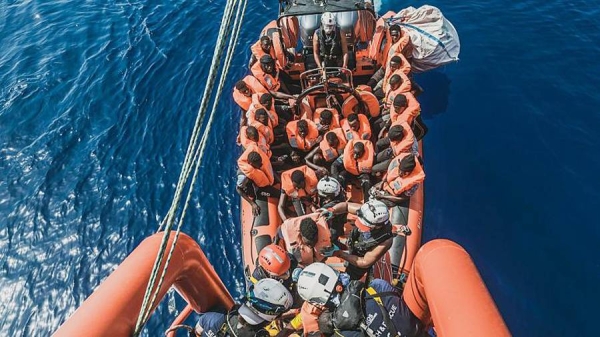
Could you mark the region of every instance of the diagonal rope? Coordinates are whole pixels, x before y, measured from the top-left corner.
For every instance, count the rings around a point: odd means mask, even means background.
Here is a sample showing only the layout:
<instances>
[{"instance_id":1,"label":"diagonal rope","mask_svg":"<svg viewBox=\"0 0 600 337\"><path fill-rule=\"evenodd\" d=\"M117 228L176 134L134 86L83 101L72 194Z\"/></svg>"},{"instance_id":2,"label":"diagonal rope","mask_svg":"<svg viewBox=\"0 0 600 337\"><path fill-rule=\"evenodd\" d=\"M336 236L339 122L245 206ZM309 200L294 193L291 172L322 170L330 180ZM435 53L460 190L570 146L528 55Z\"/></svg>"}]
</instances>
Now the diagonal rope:
<instances>
[{"instance_id":1,"label":"diagonal rope","mask_svg":"<svg viewBox=\"0 0 600 337\"><path fill-rule=\"evenodd\" d=\"M165 233L151 274L135 329L134 336L140 335L142 325L147 321L165 276L168 265L174 250L191 196L198 173L219 97L222 91L231 61L248 0L243 0L243 6L238 2L241 0L228 0L225 8L213 57L208 79L190 141L172 204L167 215L160 225L159 230L165 225ZM237 5L237 9L234 24L234 29L233 39L230 40L223 72L220 79L216 97L211 110L209 121L199 144L197 142L214 85L220 64L225 44L224 36L230 36L228 32L232 31L231 21L234 9ZM165 250L175 218L175 214L194 163L195 167L194 175L192 180L174 240L157 286L155 287L159 267L162 262ZM151 300L149 300L152 289L155 289Z\"/></svg>"}]
</instances>

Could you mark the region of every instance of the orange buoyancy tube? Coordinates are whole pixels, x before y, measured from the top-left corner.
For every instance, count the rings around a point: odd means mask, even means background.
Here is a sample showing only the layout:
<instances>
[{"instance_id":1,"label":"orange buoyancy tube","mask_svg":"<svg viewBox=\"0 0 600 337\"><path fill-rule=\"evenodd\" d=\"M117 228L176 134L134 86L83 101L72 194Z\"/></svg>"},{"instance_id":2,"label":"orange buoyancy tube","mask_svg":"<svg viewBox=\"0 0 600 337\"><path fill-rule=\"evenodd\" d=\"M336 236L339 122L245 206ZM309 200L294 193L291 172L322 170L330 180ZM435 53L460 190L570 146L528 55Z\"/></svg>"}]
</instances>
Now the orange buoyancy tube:
<instances>
[{"instance_id":1,"label":"orange buoyancy tube","mask_svg":"<svg viewBox=\"0 0 600 337\"><path fill-rule=\"evenodd\" d=\"M367 140L371 138L371 128L368 119L365 115L361 114L357 114L359 123L359 130L355 131L351 128L347 119L343 119L340 124L343 131L347 140L358 139Z\"/></svg>"},{"instance_id":2,"label":"orange buoyancy tube","mask_svg":"<svg viewBox=\"0 0 600 337\"><path fill-rule=\"evenodd\" d=\"M325 218L321 217L320 213L314 213L298 217L289 218L281 224L281 232L286 245L286 250L294 256L295 256L299 264L303 266L307 266L312 263L322 261L326 258L321 254L321 248L331 247L331 236L329 228ZM310 218L316 222L318 231L318 239L314 248L308 246L302 243L300 228L301 221L306 218Z\"/></svg>"},{"instance_id":3,"label":"orange buoyancy tube","mask_svg":"<svg viewBox=\"0 0 600 337\"><path fill-rule=\"evenodd\" d=\"M390 119L393 123L405 121L410 125L412 125L415 118L420 114L421 110L420 104L413 94L409 92L405 92L401 94L406 97L408 105L401 113L397 113L395 108L392 103L390 107Z\"/></svg>"},{"instance_id":4,"label":"orange buoyancy tube","mask_svg":"<svg viewBox=\"0 0 600 337\"><path fill-rule=\"evenodd\" d=\"M344 150L343 158L343 162L345 170L351 174L357 176L363 173L371 173L373 165L374 154L374 150L372 142L368 140L349 140ZM362 157L354 160L354 144L359 142L364 144L365 152Z\"/></svg>"},{"instance_id":5,"label":"orange buoyancy tube","mask_svg":"<svg viewBox=\"0 0 600 337\"><path fill-rule=\"evenodd\" d=\"M281 183L282 189L287 196L294 198L300 198L308 196L312 196L316 193L318 180L315 171L306 165L305 165L282 172L281 177ZM301 171L305 178L305 187L299 190L294 187L291 178L293 171Z\"/></svg>"},{"instance_id":6,"label":"orange buoyancy tube","mask_svg":"<svg viewBox=\"0 0 600 337\"><path fill-rule=\"evenodd\" d=\"M390 195L399 196L404 192L408 191L414 186L423 182L425 178L425 173L419 161L415 159L416 165L412 172L408 175L403 177L400 176L400 163L405 157L413 153L403 153L393 159L388 168L387 174L384 177L382 186Z\"/></svg>"},{"instance_id":7,"label":"orange buoyancy tube","mask_svg":"<svg viewBox=\"0 0 600 337\"><path fill-rule=\"evenodd\" d=\"M261 187L265 187L274 184L274 176L273 169L271 165L269 157L257 146L251 143L242 154L237 161L240 171L253 182L256 186ZM253 151L258 153L262 159L262 166L258 169L254 168L248 161L248 155Z\"/></svg>"},{"instance_id":8,"label":"orange buoyancy tube","mask_svg":"<svg viewBox=\"0 0 600 337\"><path fill-rule=\"evenodd\" d=\"M317 144L319 136L318 128L314 122L310 120L306 120L308 127L308 133L305 137L301 137L298 132L298 127L297 125L299 121L293 121L289 122L286 126L286 131L290 145L291 147L307 152Z\"/></svg>"},{"instance_id":9,"label":"orange buoyancy tube","mask_svg":"<svg viewBox=\"0 0 600 337\"><path fill-rule=\"evenodd\" d=\"M261 66L260 60L254 64L251 68L251 72L252 74L264 88L264 91L278 91L280 87L280 83L279 81L278 74L279 70L276 63L275 70L275 75L265 73L262 69Z\"/></svg>"},{"instance_id":10,"label":"orange buoyancy tube","mask_svg":"<svg viewBox=\"0 0 600 337\"><path fill-rule=\"evenodd\" d=\"M321 124L320 121L320 117L322 112L326 110L327 110L331 111L333 116L331 126L330 124L330 129L340 128L340 120L339 115L336 109L334 108L318 108L313 112L311 120L317 125Z\"/></svg>"},{"instance_id":11,"label":"orange buoyancy tube","mask_svg":"<svg viewBox=\"0 0 600 337\"><path fill-rule=\"evenodd\" d=\"M368 111L364 111L365 114L371 117L378 117L380 114L380 107L379 102L377 98L374 94L369 91L365 90L356 90L361 99L365 104ZM342 112L344 117L346 117L351 113L355 112L355 108L359 103L357 99L353 95L349 95L345 100L342 106Z\"/></svg>"},{"instance_id":12,"label":"orange buoyancy tube","mask_svg":"<svg viewBox=\"0 0 600 337\"><path fill-rule=\"evenodd\" d=\"M326 137L320 142L319 146L323 156L326 162L331 162L339 157L339 156L343 151L347 143L344 132L341 128L336 128L329 131L335 133L338 139L338 145L336 148L332 148L328 143ZM325 136L328 134L326 132Z\"/></svg>"},{"instance_id":13,"label":"orange buoyancy tube","mask_svg":"<svg viewBox=\"0 0 600 337\"><path fill-rule=\"evenodd\" d=\"M260 39L250 47L252 55L256 58L257 62L259 61L261 57L265 55L269 55L275 60L276 58L274 48L270 47L269 53L267 53L262 49L261 45L261 41Z\"/></svg>"},{"instance_id":14,"label":"orange buoyancy tube","mask_svg":"<svg viewBox=\"0 0 600 337\"><path fill-rule=\"evenodd\" d=\"M260 103L260 98L263 94L264 93L260 93L258 94L253 94L251 100L252 98L252 102L251 109L255 111L262 108L263 109L267 112L269 118L272 124L273 128L278 126L279 124L279 118L275 109L274 103L272 99L271 109L267 109L265 106Z\"/></svg>"},{"instance_id":15,"label":"orange buoyancy tube","mask_svg":"<svg viewBox=\"0 0 600 337\"><path fill-rule=\"evenodd\" d=\"M248 121L248 125L253 126L264 136L268 144L272 144L274 140L274 135L272 123L270 119L268 121L268 125L265 125L255 119L255 111L251 109L251 110L248 111L247 115Z\"/></svg>"},{"instance_id":16,"label":"orange buoyancy tube","mask_svg":"<svg viewBox=\"0 0 600 337\"><path fill-rule=\"evenodd\" d=\"M394 156L398 156L402 153L412 153L418 156L418 144L416 140L415 136L410 126L404 121L399 121L401 122L392 123L391 127L396 125L400 125L404 130L405 135L400 141L396 142L390 140L390 146L393 152Z\"/></svg>"},{"instance_id":17,"label":"orange buoyancy tube","mask_svg":"<svg viewBox=\"0 0 600 337\"><path fill-rule=\"evenodd\" d=\"M251 140L246 136L246 132L247 126L243 126L240 130L239 135L239 145L246 149L251 145L255 145L259 147L269 158L272 156L272 151L271 153L270 147L262 133L258 132L259 138L258 142Z\"/></svg>"}]
</instances>

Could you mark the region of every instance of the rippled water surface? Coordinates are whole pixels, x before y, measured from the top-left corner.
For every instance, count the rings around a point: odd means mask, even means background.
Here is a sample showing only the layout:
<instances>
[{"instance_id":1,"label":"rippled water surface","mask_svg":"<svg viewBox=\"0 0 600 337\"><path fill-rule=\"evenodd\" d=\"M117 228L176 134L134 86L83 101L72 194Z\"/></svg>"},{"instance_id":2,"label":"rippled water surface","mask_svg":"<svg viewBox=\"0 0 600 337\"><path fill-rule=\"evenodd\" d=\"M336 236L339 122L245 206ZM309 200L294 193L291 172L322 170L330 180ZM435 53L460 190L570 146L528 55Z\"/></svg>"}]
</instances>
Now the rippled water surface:
<instances>
[{"instance_id":1,"label":"rippled water surface","mask_svg":"<svg viewBox=\"0 0 600 337\"><path fill-rule=\"evenodd\" d=\"M3 1L0 5L0 276L0 335L46 336L56 329L141 240L154 232L171 202L207 74L224 3L220 1L181 1L145 1ZM425 239L444 237L461 243L472 255L512 332L518 336L596 336L596 305L600 300L600 222L596 213L600 206L600 94L600 68L596 57L600 52L600 5L586 1L474 1L465 3L433 1L459 29L462 45L461 63L417 77L427 92L422 96L423 113L431 131L425 140L427 169ZM234 185L235 161L238 151L234 143L238 112L227 93L222 100L192 208L183 229L199 241L226 285L237 295L242 285L238 202ZM227 88L244 74L249 46L257 37L261 28L276 15L277 2L251 1ZM177 311L166 301L149 323L147 335L160 336ZM382 10L403 8L404 3L382 2Z\"/></svg>"}]
</instances>

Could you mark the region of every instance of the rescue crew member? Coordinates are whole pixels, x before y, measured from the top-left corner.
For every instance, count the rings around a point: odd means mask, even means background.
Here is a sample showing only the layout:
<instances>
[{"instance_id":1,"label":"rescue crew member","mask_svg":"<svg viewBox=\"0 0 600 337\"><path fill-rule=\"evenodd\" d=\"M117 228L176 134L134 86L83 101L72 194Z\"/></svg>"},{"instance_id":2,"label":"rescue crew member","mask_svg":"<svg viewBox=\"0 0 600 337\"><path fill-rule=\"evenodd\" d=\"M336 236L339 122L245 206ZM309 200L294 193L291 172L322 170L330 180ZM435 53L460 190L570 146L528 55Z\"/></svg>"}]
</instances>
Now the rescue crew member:
<instances>
[{"instance_id":1,"label":"rescue crew member","mask_svg":"<svg viewBox=\"0 0 600 337\"><path fill-rule=\"evenodd\" d=\"M326 219L319 213L315 213L293 218L289 218L282 223L278 232L278 240L282 238L285 242L286 250L297 260L299 265L304 267L312 263L324 260L325 258L321 252L323 249L331 247L330 233Z\"/></svg>"},{"instance_id":2,"label":"rescue crew member","mask_svg":"<svg viewBox=\"0 0 600 337\"><path fill-rule=\"evenodd\" d=\"M313 203L313 199L316 195L318 179L314 170L304 164L303 166L282 172L281 177L281 192L278 205L278 212L283 222L287 219L285 210L288 198L290 199L295 210L296 216L301 216L306 214L307 210L311 213L315 211Z\"/></svg>"},{"instance_id":3,"label":"rescue crew member","mask_svg":"<svg viewBox=\"0 0 600 337\"><path fill-rule=\"evenodd\" d=\"M339 335L347 337L378 336L429 337L425 326L409 309L398 290L384 279L373 279L366 288L360 283L350 282L341 295L342 301L333 311L329 310L322 312L319 318L319 329L326 336L333 336L335 331ZM364 288L364 302L351 300L355 292L362 292ZM354 328L361 327L357 330L344 330L342 325L352 324ZM342 317L341 321L336 319Z\"/></svg>"},{"instance_id":4,"label":"rescue crew member","mask_svg":"<svg viewBox=\"0 0 600 337\"><path fill-rule=\"evenodd\" d=\"M353 140L348 141L343 153L344 154L334 161L331 168L331 173L344 187L348 185L351 179L358 179L362 188L364 196L366 195L371 187L371 175L374 157L374 149L372 143L367 140Z\"/></svg>"},{"instance_id":5,"label":"rescue crew member","mask_svg":"<svg viewBox=\"0 0 600 337\"><path fill-rule=\"evenodd\" d=\"M340 67L347 68L349 59L348 45L345 34L342 34L336 23L336 16L330 12L324 12L321 17L321 28L317 29L313 36L313 54L317 68L332 67Z\"/></svg>"},{"instance_id":6,"label":"rescue crew member","mask_svg":"<svg viewBox=\"0 0 600 337\"><path fill-rule=\"evenodd\" d=\"M315 170L319 176L323 176L329 173L328 169L335 160L342 155L347 142L344 134L342 128L336 128L326 133L324 139L319 142L319 147L315 147L312 151L308 153L305 159L307 165Z\"/></svg>"},{"instance_id":7,"label":"rescue crew member","mask_svg":"<svg viewBox=\"0 0 600 337\"><path fill-rule=\"evenodd\" d=\"M274 59L276 59L272 41L270 37L264 34L256 43L251 46L251 57L247 68L251 68L262 56L266 55L270 55Z\"/></svg>"},{"instance_id":8,"label":"rescue crew member","mask_svg":"<svg viewBox=\"0 0 600 337\"><path fill-rule=\"evenodd\" d=\"M341 127L344 131L345 137L348 140L356 139L357 140L369 140L371 137L371 128L367 116L363 115L364 114L350 113L347 118L341 121Z\"/></svg>"},{"instance_id":9,"label":"rescue crew member","mask_svg":"<svg viewBox=\"0 0 600 337\"><path fill-rule=\"evenodd\" d=\"M333 177L325 176L319 180L317 185L318 201L318 207L323 210L331 208L340 203L346 201L345 193L343 193L341 184ZM328 221L331 237L331 242L339 247L340 247L339 237L344 234L344 226L347 221L347 214L335 214Z\"/></svg>"},{"instance_id":10,"label":"rescue crew member","mask_svg":"<svg viewBox=\"0 0 600 337\"><path fill-rule=\"evenodd\" d=\"M235 305L231 310L224 312L213 311L200 314L195 329L197 335L205 337L225 336L230 337L270 336L264 327L269 323L291 308L293 301L292 295L285 286L278 281L270 278L265 278L250 286L245 302L240 305Z\"/></svg>"},{"instance_id":11,"label":"rescue crew member","mask_svg":"<svg viewBox=\"0 0 600 337\"><path fill-rule=\"evenodd\" d=\"M286 126L286 130L288 138L289 143L292 148L297 149L304 152L308 152L316 145L320 142L322 138L319 134L317 126L314 122L302 119L303 120L293 121L289 122Z\"/></svg>"},{"instance_id":12,"label":"rescue crew member","mask_svg":"<svg viewBox=\"0 0 600 337\"><path fill-rule=\"evenodd\" d=\"M405 122L398 123L394 123L390 128L387 136L379 139L376 144L376 149L377 153L376 158L376 163L373 167L373 172L386 172L392 159L403 153L413 153L416 157L418 154L418 144L414 134L409 125Z\"/></svg>"},{"instance_id":13,"label":"rescue crew member","mask_svg":"<svg viewBox=\"0 0 600 337\"><path fill-rule=\"evenodd\" d=\"M359 204L347 202L338 204L322 212L322 214L325 218L329 218L337 214L349 213L358 215L355 222L356 227L350 235L349 252L345 252L334 247L330 250L323 250L324 256L336 256L348 262L346 270L352 280L361 279L369 270L392 246L394 234L392 232L392 226L389 220L389 214L388 207L382 202L378 200L369 200L361 206Z\"/></svg>"},{"instance_id":14,"label":"rescue crew member","mask_svg":"<svg viewBox=\"0 0 600 337\"><path fill-rule=\"evenodd\" d=\"M258 196L265 198L270 196L275 197L279 197L279 190L272 186L275 181L275 176L268 157L257 145L250 144L242 154L238 160L238 168L236 190L240 196L252 205L252 211L254 216L258 216L261 210L255 200Z\"/></svg>"}]
</instances>

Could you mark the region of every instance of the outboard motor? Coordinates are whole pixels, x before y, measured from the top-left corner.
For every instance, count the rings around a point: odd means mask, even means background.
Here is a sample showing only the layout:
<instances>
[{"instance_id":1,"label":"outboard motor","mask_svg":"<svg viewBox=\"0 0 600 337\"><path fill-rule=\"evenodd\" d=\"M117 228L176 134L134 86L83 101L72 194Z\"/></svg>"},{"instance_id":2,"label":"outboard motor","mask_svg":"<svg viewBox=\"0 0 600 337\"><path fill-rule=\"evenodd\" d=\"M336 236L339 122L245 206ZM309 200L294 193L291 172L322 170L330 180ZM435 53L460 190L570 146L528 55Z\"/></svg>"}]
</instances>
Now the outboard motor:
<instances>
[{"instance_id":1,"label":"outboard motor","mask_svg":"<svg viewBox=\"0 0 600 337\"><path fill-rule=\"evenodd\" d=\"M321 15L319 14L314 14L310 15L306 15L298 16L298 18L300 29L300 35L303 48L302 52L305 64L306 69L311 69L316 67L313 54L313 37L314 33L320 25Z\"/></svg>"},{"instance_id":2,"label":"outboard motor","mask_svg":"<svg viewBox=\"0 0 600 337\"><path fill-rule=\"evenodd\" d=\"M358 16L357 12L338 12L336 14L337 24L340 28L341 33L345 34L348 45L349 55L348 65L349 69L354 69L356 65L355 46L355 26L358 20Z\"/></svg>"}]
</instances>

